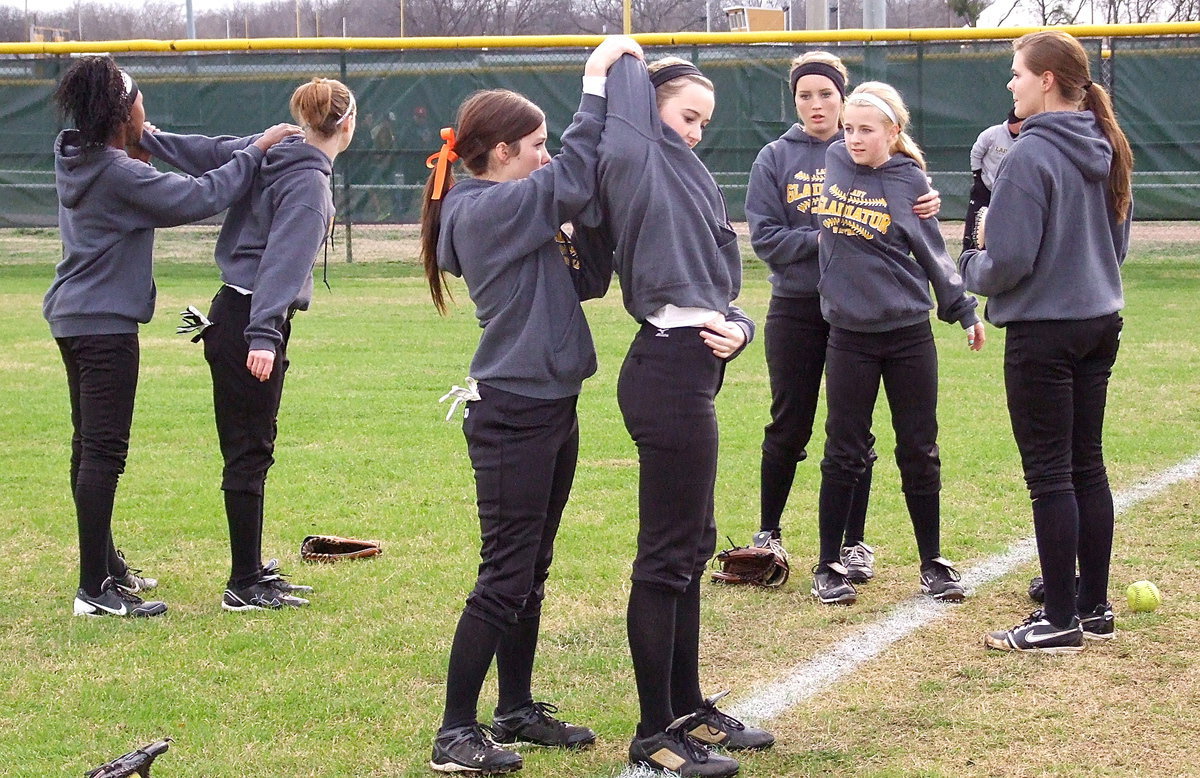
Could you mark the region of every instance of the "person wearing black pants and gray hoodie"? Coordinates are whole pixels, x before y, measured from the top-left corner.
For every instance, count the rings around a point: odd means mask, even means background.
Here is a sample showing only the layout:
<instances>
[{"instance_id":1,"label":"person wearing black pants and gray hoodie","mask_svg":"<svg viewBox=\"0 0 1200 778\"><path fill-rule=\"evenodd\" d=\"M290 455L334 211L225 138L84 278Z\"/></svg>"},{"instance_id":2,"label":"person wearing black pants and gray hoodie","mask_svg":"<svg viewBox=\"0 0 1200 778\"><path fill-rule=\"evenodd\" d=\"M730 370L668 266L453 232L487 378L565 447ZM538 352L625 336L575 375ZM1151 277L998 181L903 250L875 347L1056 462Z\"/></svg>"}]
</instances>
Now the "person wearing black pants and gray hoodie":
<instances>
[{"instance_id":1,"label":"person wearing black pants and gray hoodie","mask_svg":"<svg viewBox=\"0 0 1200 778\"><path fill-rule=\"evenodd\" d=\"M595 196L597 148L604 123L605 76L611 63L625 52L641 54L636 41L618 36L605 39L586 61L580 108L562 137L562 152L552 160L546 150L547 130L544 112L523 96L505 89L476 92L459 109L456 128L442 129L443 148L428 159L432 170L424 194L421 253L432 298L440 312L446 311L444 272L464 279L482 330L465 388L456 387L450 394L467 403L462 427L474 473L482 544L477 579L458 621L449 657L445 706L428 765L438 772L506 772L522 769L522 755L506 746L520 742L571 749L588 747L596 740L594 731L556 718L557 706L533 699L532 680L544 597L555 541L574 478L579 446L577 402L583 381L597 370L595 348L580 301L603 296L612 280L611 258L583 259L560 227L575 218ZM500 693L491 727L478 722L479 694L494 657ZM455 183L449 165L459 158L471 176Z\"/></svg>"},{"instance_id":2,"label":"person wearing black pants and gray hoodie","mask_svg":"<svg viewBox=\"0 0 1200 778\"><path fill-rule=\"evenodd\" d=\"M1103 426L1109 378L1117 355L1122 325L1123 289L1119 270L1129 248L1132 153L1104 88L1091 81L1086 51L1074 38L1057 30L1029 34L1015 41L1010 88L1016 115L1025 120L1021 133L1000 166L979 249L965 252L958 260L968 287L988 296L986 319L1006 329L1005 380L1008 408L1029 491L1046 604L1018 626L985 635L985 646L998 650L1072 654L1083 649L1085 639L1111 639L1116 633L1107 591L1115 512L1103 456Z\"/></svg>"},{"instance_id":3,"label":"person wearing black pants and gray hoodie","mask_svg":"<svg viewBox=\"0 0 1200 778\"><path fill-rule=\"evenodd\" d=\"M309 600L295 595L312 589L286 581L275 560L262 563L265 482L273 457L293 314L310 306L313 265L333 226L334 210L330 181L334 158L350 144L355 130L356 103L348 88L336 80L316 78L293 91L290 108L304 132L273 147L263 162L252 189L228 212L214 252L223 284L213 300L208 317L213 324L202 331L205 357L211 370L217 432L224 461L222 485L231 545L231 574L221 602L224 609L236 612L306 606ZM191 136L146 131L140 143L146 151L191 173L211 169L256 140L253 136L244 138Z\"/></svg>"},{"instance_id":4,"label":"person wearing black pants and gray hoodie","mask_svg":"<svg viewBox=\"0 0 1200 778\"><path fill-rule=\"evenodd\" d=\"M846 98L844 140L829 146L823 195L818 208L821 221L819 290L823 315L831 325L826 362L828 412L819 507L820 554L811 591L821 603L849 605L858 595L838 557L858 481L866 470L871 444L870 426L881 380L886 391L896 437L896 458L919 552L921 592L941 601L960 601L965 593L955 569L940 553L940 457L937 441L937 356L929 318L932 284L940 320L959 323L967 332L967 344L976 351L983 346L984 330L975 312L977 301L965 293L963 282L947 252L935 219L920 220L911 213L914 201L928 189L921 152L904 131L909 116L896 90L885 84L867 81Z\"/></svg>"},{"instance_id":5,"label":"person wearing black pants and gray hoodie","mask_svg":"<svg viewBox=\"0 0 1200 778\"><path fill-rule=\"evenodd\" d=\"M808 457L806 449L812 435L824 370L829 327L820 310L818 249L819 219L816 206L822 193L828 146L843 137L841 118L849 74L840 58L819 49L794 58L789 79L799 122L761 150L753 164L746 195L746 212L752 245L757 256L770 267L771 296L764 331L764 347L771 389L770 423L764 428L760 474L760 528L751 541L755 546L783 548L781 520L799 464ZM840 560L853 583L864 583L874 578L874 550L865 543L865 527L875 455L872 449L857 485L854 502L847 522ZM934 190L919 197L913 208L920 218L932 218L940 209L940 196Z\"/></svg>"},{"instance_id":6,"label":"person wearing black pants and gray hoodie","mask_svg":"<svg viewBox=\"0 0 1200 778\"><path fill-rule=\"evenodd\" d=\"M639 534L627 615L628 634L640 704L640 720L629 750L630 762L691 776L725 776L737 773L738 761L705 748L710 744L733 750L766 748L774 744L774 736L730 717L715 707L722 694L704 698L699 677L700 585L716 540L713 494L717 470L718 432L714 403L728 360L739 354L754 334L753 322L733 303L741 288L741 261L737 237L728 222L724 200L710 173L693 151L716 106L712 83L693 65L673 57L647 66L628 56L613 66L608 79L608 111L600 153L600 189L597 207L585 213L584 251L614 251L626 311L641 325L621 366L617 400L639 456Z\"/></svg>"},{"instance_id":7,"label":"person wearing black pants and gray hoodie","mask_svg":"<svg viewBox=\"0 0 1200 778\"><path fill-rule=\"evenodd\" d=\"M139 368L138 327L153 316L156 292L152 268L154 228L183 224L218 214L249 189L265 149L296 129L282 124L268 130L255 144L230 158L225 165L198 178L160 172L125 150L137 140L145 121L143 97L132 78L107 57L88 56L77 60L62 78L54 98L77 127L62 131L55 142L55 174L59 203L59 224L64 253L42 307L67 369L73 424L71 482L79 526L80 580L73 611L80 615L156 616L167 610L162 601L144 602L134 594L158 583L131 570L113 546L111 524L116 488L126 462Z\"/></svg>"}]
</instances>

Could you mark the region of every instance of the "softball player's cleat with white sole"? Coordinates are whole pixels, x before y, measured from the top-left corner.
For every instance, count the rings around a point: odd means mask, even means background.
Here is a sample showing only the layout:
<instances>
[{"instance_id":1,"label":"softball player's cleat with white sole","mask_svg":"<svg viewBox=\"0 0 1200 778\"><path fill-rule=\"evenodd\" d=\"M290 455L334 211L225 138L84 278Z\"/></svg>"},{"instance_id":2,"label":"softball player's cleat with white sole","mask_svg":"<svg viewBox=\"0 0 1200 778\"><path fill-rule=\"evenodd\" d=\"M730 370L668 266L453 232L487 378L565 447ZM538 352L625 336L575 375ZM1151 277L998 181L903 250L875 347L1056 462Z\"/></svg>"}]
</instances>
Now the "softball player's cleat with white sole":
<instances>
[{"instance_id":1,"label":"softball player's cleat with white sole","mask_svg":"<svg viewBox=\"0 0 1200 778\"><path fill-rule=\"evenodd\" d=\"M309 601L282 591L275 587L274 582L261 580L247 587L230 587L226 589L222 599L222 608L229 611L240 612L259 610L277 610L309 606Z\"/></svg>"},{"instance_id":2,"label":"softball player's cleat with white sole","mask_svg":"<svg viewBox=\"0 0 1200 778\"><path fill-rule=\"evenodd\" d=\"M961 602L966 596L965 589L961 583L961 576L950 561L942 557L936 557L923 565L920 574L920 592L938 601L945 602Z\"/></svg>"},{"instance_id":3,"label":"softball player's cleat with white sole","mask_svg":"<svg viewBox=\"0 0 1200 778\"><path fill-rule=\"evenodd\" d=\"M78 589L73 605L73 611L75 615L95 617L104 616L133 617L151 617L161 615L167 611L167 605L160 601L146 601L122 588L110 577L103 582L99 596L91 596L82 588Z\"/></svg>"},{"instance_id":4,"label":"softball player's cleat with white sole","mask_svg":"<svg viewBox=\"0 0 1200 778\"><path fill-rule=\"evenodd\" d=\"M475 724L440 731L435 738L431 760L428 765L435 771L446 773L496 774L517 771L523 767L523 759L519 753L498 746L490 736L491 729L483 725Z\"/></svg>"},{"instance_id":5,"label":"softball player's cleat with white sole","mask_svg":"<svg viewBox=\"0 0 1200 778\"><path fill-rule=\"evenodd\" d=\"M842 547L840 553L840 562L847 570L847 577L850 582L855 584L866 583L875 577L874 566L874 550L862 541L851 546Z\"/></svg>"},{"instance_id":6,"label":"softball player's cleat with white sole","mask_svg":"<svg viewBox=\"0 0 1200 778\"><path fill-rule=\"evenodd\" d=\"M838 605L851 605L855 603L857 598L857 591L847 576L848 570L839 563L829 563L816 565L812 571L814 576L810 592L821 604Z\"/></svg>"},{"instance_id":7,"label":"softball player's cleat with white sole","mask_svg":"<svg viewBox=\"0 0 1200 778\"><path fill-rule=\"evenodd\" d=\"M1115 617L1110 603L1105 602L1098 605L1090 612L1080 615L1080 622L1085 640L1093 640L1106 641L1116 638Z\"/></svg>"},{"instance_id":8,"label":"softball player's cleat with white sole","mask_svg":"<svg viewBox=\"0 0 1200 778\"><path fill-rule=\"evenodd\" d=\"M1043 653L1048 654L1073 654L1084 650L1084 635L1078 618L1073 618L1072 623L1066 628L1055 626L1045 618L1043 611L1039 609L1035 611L1020 625L1008 630L988 633L984 638L984 645L988 648L1006 651Z\"/></svg>"},{"instance_id":9,"label":"softball player's cleat with white sole","mask_svg":"<svg viewBox=\"0 0 1200 778\"><path fill-rule=\"evenodd\" d=\"M585 749L594 744L597 735L590 728L565 722L553 716L559 710L555 705L544 702L533 702L528 705L510 713L494 716L492 727L495 743L506 745L525 743L540 746L574 749Z\"/></svg>"}]
</instances>

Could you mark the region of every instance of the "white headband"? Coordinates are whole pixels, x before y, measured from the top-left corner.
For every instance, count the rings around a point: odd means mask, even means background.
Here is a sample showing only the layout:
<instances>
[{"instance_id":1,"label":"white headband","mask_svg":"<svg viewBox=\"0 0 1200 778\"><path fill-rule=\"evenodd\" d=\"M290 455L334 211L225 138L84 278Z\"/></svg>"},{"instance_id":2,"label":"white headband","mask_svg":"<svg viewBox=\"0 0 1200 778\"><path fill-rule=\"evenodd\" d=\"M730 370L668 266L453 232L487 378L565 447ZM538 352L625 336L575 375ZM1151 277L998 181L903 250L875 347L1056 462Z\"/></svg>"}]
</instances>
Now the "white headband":
<instances>
[{"instance_id":1,"label":"white headband","mask_svg":"<svg viewBox=\"0 0 1200 778\"><path fill-rule=\"evenodd\" d=\"M335 123L335 125L339 125L343 122L356 110L356 102L352 91L349 95L349 102L348 107L344 113L339 117Z\"/></svg>"},{"instance_id":2,"label":"white headband","mask_svg":"<svg viewBox=\"0 0 1200 778\"><path fill-rule=\"evenodd\" d=\"M865 92L857 92L847 98L847 102L867 102L880 110L898 128L900 124L893 110L886 101L873 94Z\"/></svg>"}]
</instances>

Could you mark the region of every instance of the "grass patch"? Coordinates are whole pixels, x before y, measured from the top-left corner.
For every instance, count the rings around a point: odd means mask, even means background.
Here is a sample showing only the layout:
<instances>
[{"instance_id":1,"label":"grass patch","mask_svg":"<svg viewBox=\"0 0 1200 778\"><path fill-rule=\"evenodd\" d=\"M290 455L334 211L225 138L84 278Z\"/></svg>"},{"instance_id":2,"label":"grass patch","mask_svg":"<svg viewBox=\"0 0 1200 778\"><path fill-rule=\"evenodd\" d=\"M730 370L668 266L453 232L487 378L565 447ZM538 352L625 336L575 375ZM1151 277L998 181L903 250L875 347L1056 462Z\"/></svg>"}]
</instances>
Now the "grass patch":
<instances>
[{"instance_id":1,"label":"grass patch","mask_svg":"<svg viewBox=\"0 0 1200 778\"><path fill-rule=\"evenodd\" d=\"M1 468L0 519L10 541L0 623L0 776L75 775L133 747L169 734L177 743L160 763L164 776L422 776L440 711L450 635L479 558L472 476L458 422L446 423L438 397L465 376L479 331L464 289L448 317L437 317L423 288L411 230L354 230L355 264L330 255L330 292L319 283L311 310L296 317L275 467L268 486L265 550L318 592L305 612L237 615L218 608L229 561L208 372L199 347L173 334L176 310L211 299L219 283L211 263L212 227L159 232L158 317L142 330L142 373L129 462L118 497L113 531L132 562L158 578L172 612L147 624L71 618L76 571L75 523L67 482L69 411L62 365L39 309L60 251L54 230L0 233ZM1161 612L1133 617L1118 610L1119 640L1070 659L987 655L979 646L983 631L1015 624L1031 607L1023 593L1030 568L990 587L827 693L772 722L780 747L743 759L743 775L1192 775L1200 679L1192 636L1200 613L1194 525L1197 485L1184 484L1119 518L1113 596L1138 577L1156 579L1167 601ZM614 400L617 371L635 328L614 294L586 305L601 360L581 399L581 460L549 587L535 691L601 734L598 748L580 755L527 751L526 776L613 776L619 771L638 712L624 634L624 611L636 530L636 456ZM880 401L875 424L880 454L867 533L879 557L879 575L850 610L817 606L808 596L808 564L815 551L820 429L799 472L783 526L795 562L792 582L777 592L704 587L704 688L746 695L917 592L917 556L895 469L886 403ZM1107 446L1110 475L1120 489L1198 452L1200 344L1191 336L1191 303L1200 293L1200 263L1192 247L1163 242L1135 254L1126 265L1126 328L1110 394ZM1030 533L1029 507L1003 401L1003 332L992 328L984 353L970 353L956 328L939 324L944 552L965 566ZM759 449L770 397L760 341L731 365L718 404L723 445L716 496L720 534L744 543L757 526ZM299 541L312 531L379 537L387 552L375 561L301 568ZM770 293L761 264L749 257L741 303L761 325ZM496 691L489 681L479 713L487 721Z\"/></svg>"}]
</instances>

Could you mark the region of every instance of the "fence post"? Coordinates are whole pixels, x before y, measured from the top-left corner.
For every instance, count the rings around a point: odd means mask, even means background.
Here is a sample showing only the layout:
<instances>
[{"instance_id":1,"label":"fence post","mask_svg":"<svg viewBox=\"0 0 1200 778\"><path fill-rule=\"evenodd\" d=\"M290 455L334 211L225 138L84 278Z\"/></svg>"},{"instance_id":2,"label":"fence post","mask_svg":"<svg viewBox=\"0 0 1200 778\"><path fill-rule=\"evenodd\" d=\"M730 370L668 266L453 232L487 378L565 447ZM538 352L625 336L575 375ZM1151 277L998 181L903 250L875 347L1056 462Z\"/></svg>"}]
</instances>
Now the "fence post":
<instances>
[{"instance_id":1,"label":"fence post","mask_svg":"<svg viewBox=\"0 0 1200 778\"><path fill-rule=\"evenodd\" d=\"M340 155L342 160L343 196L344 213L343 222L346 233L346 263L353 263L352 234L352 194L349 171L349 157L345 154ZM349 87L347 80L347 72L346 53L343 49L339 55L340 67L340 80Z\"/></svg>"}]
</instances>

